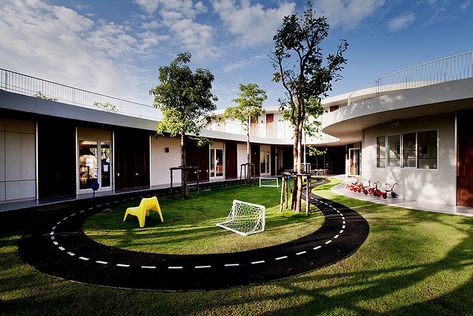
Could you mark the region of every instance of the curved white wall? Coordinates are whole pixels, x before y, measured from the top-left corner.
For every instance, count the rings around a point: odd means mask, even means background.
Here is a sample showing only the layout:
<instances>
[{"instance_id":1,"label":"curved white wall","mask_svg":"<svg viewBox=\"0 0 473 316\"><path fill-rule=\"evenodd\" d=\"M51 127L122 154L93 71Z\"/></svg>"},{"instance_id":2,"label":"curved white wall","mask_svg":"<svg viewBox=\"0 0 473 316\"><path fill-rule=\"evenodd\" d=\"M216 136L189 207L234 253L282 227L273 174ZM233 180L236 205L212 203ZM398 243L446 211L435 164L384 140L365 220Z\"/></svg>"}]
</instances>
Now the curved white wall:
<instances>
[{"instance_id":1,"label":"curved white wall","mask_svg":"<svg viewBox=\"0 0 473 316\"><path fill-rule=\"evenodd\" d=\"M455 132L455 113L448 113L450 114L439 115L400 121L398 126L394 127L389 124L385 124L366 129L363 133L362 162L362 178L367 179L379 180L383 184L387 182L398 183L398 191L400 195L399 199L413 200L430 203L437 203L449 205L456 205L456 155ZM438 130L438 168L434 170L411 168L390 167L382 168L377 168L377 136L397 135L401 134L429 130Z\"/></svg>"}]
</instances>

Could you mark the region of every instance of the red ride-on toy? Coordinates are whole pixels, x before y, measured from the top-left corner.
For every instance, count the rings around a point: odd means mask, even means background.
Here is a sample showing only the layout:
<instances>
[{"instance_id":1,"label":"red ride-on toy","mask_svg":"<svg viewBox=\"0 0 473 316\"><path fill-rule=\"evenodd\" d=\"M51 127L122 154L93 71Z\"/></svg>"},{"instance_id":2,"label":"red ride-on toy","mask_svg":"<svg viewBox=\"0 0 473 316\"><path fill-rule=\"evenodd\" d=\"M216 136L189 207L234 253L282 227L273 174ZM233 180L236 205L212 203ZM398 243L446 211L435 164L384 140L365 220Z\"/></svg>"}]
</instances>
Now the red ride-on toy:
<instances>
[{"instance_id":1,"label":"red ride-on toy","mask_svg":"<svg viewBox=\"0 0 473 316\"><path fill-rule=\"evenodd\" d=\"M346 184L346 188L351 191L354 192L361 192L360 189L360 181L358 178L355 182L349 183ZM361 185L362 187L362 184Z\"/></svg>"},{"instance_id":2,"label":"red ride-on toy","mask_svg":"<svg viewBox=\"0 0 473 316\"><path fill-rule=\"evenodd\" d=\"M366 195L372 195L374 191L374 189L371 185L371 180L366 180L365 182L364 180L363 189L363 193Z\"/></svg>"},{"instance_id":3,"label":"red ride-on toy","mask_svg":"<svg viewBox=\"0 0 473 316\"><path fill-rule=\"evenodd\" d=\"M375 187L373 193L374 196L377 197L383 197L385 200L387 197L387 193L380 190L378 187L380 184L379 180L374 182Z\"/></svg>"},{"instance_id":4,"label":"red ride-on toy","mask_svg":"<svg viewBox=\"0 0 473 316\"><path fill-rule=\"evenodd\" d=\"M395 192L395 188L398 184L396 183L392 184L392 185L388 183L385 183L385 191L387 196L388 194L392 197L390 198L397 198L398 196L399 195Z\"/></svg>"}]
</instances>

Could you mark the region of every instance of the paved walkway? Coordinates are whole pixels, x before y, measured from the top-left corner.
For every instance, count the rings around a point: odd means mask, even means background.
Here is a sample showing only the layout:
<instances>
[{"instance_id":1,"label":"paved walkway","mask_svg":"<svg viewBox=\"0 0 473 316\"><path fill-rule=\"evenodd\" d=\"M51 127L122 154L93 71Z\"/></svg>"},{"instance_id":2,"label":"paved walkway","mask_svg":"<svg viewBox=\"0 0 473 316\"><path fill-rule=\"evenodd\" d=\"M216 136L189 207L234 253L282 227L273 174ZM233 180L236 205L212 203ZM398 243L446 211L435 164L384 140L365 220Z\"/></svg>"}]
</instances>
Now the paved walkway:
<instances>
[{"instance_id":1,"label":"paved walkway","mask_svg":"<svg viewBox=\"0 0 473 316\"><path fill-rule=\"evenodd\" d=\"M353 192L345 188L345 184L340 184L342 185L335 186L332 190L337 193L343 195L360 200L367 201L375 203L401 207L409 209L432 212L456 215L469 216L473 216L473 207L466 207L446 205L423 202L406 200L398 199L393 199L389 197L385 200L386 199L379 198L361 193Z\"/></svg>"},{"instance_id":2,"label":"paved walkway","mask_svg":"<svg viewBox=\"0 0 473 316\"><path fill-rule=\"evenodd\" d=\"M137 252L105 246L90 239L82 230L82 225L89 216L108 209L113 205L139 199L140 194L124 199L114 196L97 204L96 200L85 200L56 214L45 220L24 234L20 242L19 251L23 259L40 271L61 278L87 283L127 288L150 289L169 291L216 289L265 282L304 273L334 263L351 255L363 244L369 233L369 224L361 215L343 205L316 196L312 193L310 197L311 202L321 210L325 217L322 227L313 233L301 238L284 244L242 252L204 255L172 255Z\"/></svg>"}]
</instances>

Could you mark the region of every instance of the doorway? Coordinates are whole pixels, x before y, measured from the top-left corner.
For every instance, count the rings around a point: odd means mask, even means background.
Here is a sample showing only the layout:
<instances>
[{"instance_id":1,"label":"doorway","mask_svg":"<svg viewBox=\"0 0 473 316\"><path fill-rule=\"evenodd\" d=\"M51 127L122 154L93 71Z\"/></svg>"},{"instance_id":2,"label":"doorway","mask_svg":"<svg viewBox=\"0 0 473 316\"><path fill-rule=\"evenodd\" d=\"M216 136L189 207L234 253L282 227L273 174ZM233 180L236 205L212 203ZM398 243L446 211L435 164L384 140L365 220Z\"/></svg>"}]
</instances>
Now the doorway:
<instances>
[{"instance_id":1,"label":"doorway","mask_svg":"<svg viewBox=\"0 0 473 316\"><path fill-rule=\"evenodd\" d=\"M213 179L219 179L224 177L224 153L223 148L211 148L210 151L210 177Z\"/></svg>"},{"instance_id":2,"label":"doorway","mask_svg":"<svg viewBox=\"0 0 473 316\"><path fill-rule=\"evenodd\" d=\"M465 111L457 114L457 134L458 138L457 145L458 152L457 159L457 205L462 206L473 206L473 127L471 123L473 119L473 111Z\"/></svg>"},{"instance_id":3,"label":"doorway","mask_svg":"<svg viewBox=\"0 0 473 316\"><path fill-rule=\"evenodd\" d=\"M349 176L359 176L360 174L360 149L358 148L350 148L349 151Z\"/></svg>"},{"instance_id":4,"label":"doorway","mask_svg":"<svg viewBox=\"0 0 473 316\"><path fill-rule=\"evenodd\" d=\"M111 143L107 141L83 140L79 140L79 190L82 192L90 191L94 182L99 182L99 190L111 190L112 186L111 179L111 160L112 156L111 151Z\"/></svg>"}]
</instances>

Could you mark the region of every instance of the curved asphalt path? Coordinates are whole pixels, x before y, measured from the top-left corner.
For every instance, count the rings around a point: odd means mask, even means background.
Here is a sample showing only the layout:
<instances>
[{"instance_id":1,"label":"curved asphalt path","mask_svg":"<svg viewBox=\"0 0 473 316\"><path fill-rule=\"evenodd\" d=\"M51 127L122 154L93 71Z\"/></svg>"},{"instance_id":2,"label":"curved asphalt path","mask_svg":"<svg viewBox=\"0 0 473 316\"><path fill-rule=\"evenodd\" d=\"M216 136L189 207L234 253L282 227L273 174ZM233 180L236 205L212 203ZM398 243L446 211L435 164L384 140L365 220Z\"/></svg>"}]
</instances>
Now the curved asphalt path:
<instances>
[{"instance_id":1,"label":"curved asphalt path","mask_svg":"<svg viewBox=\"0 0 473 316\"><path fill-rule=\"evenodd\" d=\"M53 221L42 223L23 236L20 242L19 251L24 260L40 271L53 276L80 282L116 287L173 291L218 289L270 281L299 274L332 264L353 254L367 238L369 231L369 226L366 220L356 212L340 204L319 197L311 193L310 201L324 213L325 221L320 229L309 235L290 242L270 247L234 253L199 255L172 255L137 252L106 246L98 243L86 236L82 230L82 223L90 216L101 211L106 211L112 205L127 202L123 200L112 201L102 205L85 204L66 210L63 216Z\"/></svg>"}]
</instances>

